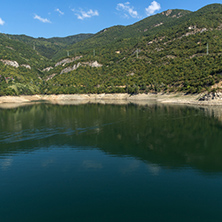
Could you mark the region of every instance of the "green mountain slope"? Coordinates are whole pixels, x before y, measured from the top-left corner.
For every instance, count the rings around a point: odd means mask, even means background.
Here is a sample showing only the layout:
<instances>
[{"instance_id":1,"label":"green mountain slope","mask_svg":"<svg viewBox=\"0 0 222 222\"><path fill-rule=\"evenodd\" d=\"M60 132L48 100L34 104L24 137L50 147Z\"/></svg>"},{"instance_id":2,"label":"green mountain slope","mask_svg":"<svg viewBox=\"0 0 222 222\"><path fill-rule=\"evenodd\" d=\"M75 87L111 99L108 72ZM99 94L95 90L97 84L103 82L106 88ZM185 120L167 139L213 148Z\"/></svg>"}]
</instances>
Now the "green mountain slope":
<instances>
[{"instance_id":1,"label":"green mountain slope","mask_svg":"<svg viewBox=\"0 0 222 222\"><path fill-rule=\"evenodd\" d=\"M117 92L115 93L164 92L171 92L180 91L191 93L215 90L214 88L221 85L222 75L222 4L213 4L205 7L195 12L180 10L171 10L146 18L141 21L129 26L116 26L105 29L94 35L79 36L74 37L45 39L34 39L30 37L18 36L8 39L2 35L8 41L0 39L0 45L2 41L8 58L16 60L29 59L28 61L37 70L35 74L33 68L33 76L35 75L38 81L38 92L48 94L57 93L100 93L104 92L109 93ZM6 47L7 43L12 48L15 43L19 43L15 53L10 53L10 49ZM12 83L4 83L5 90L16 84L17 80ZM19 75L18 69L13 68L15 73ZM44 45L44 50L39 47L38 44ZM32 49L34 40L36 49ZM26 80L26 76L22 75L24 79L23 85ZM67 50L70 54L67 58ZM47 53L42 53L45 49ZM1 94L5 94L4 89ZM19 94L19 89L15 92ZM29 83L34 81L27 80ZM12 89L11 94L15 93ZM48 58L54 58L50 61ZM43 68L49 67L43 71ZM21 93L27 93L22 90ZM44 56L48 53L51 55ZM3 53L0 59L4 56Z\"/></svg>"},{"instance_id":2,"label":"green mountain slope","mask_svg":"<svg viewBox=\"0 0 222 222\"><path fill-rule=\"evenodd\" d=\"M51 38L45 39L47 38L34 38L24 35L7 35L10 39L15 40L17 40L26 44L30 46L30 48L35 49L38 53L47 58L50 59L57 53L64 48L65 48L70 45L86 39L87 39L93 35L91 34L78 34L80 35L75 35L62 38L58 37Z\"/></svg>"},{"instance_id":3,"label":"green mountain slope","mask_svg":"<svg viewBox=\"0 0 222 222\"><path fill-rule=\"evenodd\" d=\"M220 82L222 70L221 63L222 36L221 32L222 18L222 4L214 4L203 8L193 13L186 11L177 10L169 11L153 16L131 26L125 27L121 26L113 27L97 34L86 41L79 42L70 47L70 51L74 48L77 54L84 56L79 62L98 60L99 64L103 64L103 68L81 67L77 70L59 75L64 69L63 65L51 71L59 73L53 79L47 82L47 93L92 92L92 93L109 92L124 92L135 93L139 92L174 91L182 91L192 93L206 90L210 90L212 85ZM207 55L207 43L209 46L209 55ZM64 68L71 67L68 63ZM93 49L95 49L95 56L93 56ZM165 18L165 24L161 21ZM73 62L72 66L78 62ZM49 86L53 83L53 87Z\"/></svg>"},{"instance_id":4,"label":"green mountain slope","mask_svg":"<svg viewBox=\"0 0 222 222\"><path fill-rule=\"evenodd\" d=\"M36 86L40 84L40 76L43 74L40 70L44 68L46 65L50 64L47 58L41 55L36 51L32 49L29 45L17 40L14 40L10 37L4 34L0 34L0 95L7 95L30 94L34 94L39 92L39 87Z\"/></svg>"},{"instance_id":5,"label":"green mountain slope","mask_svg":"<svg viewBox=\"0 0 222 222\"><path fill-rule=\"evenodd\" d=\"M52 43L56 44L60 44L65 47L68 45L74 44L83 40L90 38L90 37L94 35L92 34L77 34L79 35L75 35L66 37L56 37L45 39L43 40L46 40Z\"/></svg>"},{"instance_id":6,"label":"green mountain slope","mask_svg":"<svg viewBox=\"0 0 222 222\"><path fill-rule=\"evenodd\" d=\"M42 70L46 67L54 64L51 59L53 55L66 46L90 37L92 34L82 34L73 36L69 36L64 38L54 38L48 39L40 38L36 39L28 36L22 35L12 35L0 34L0 95L10 95L29 94L33 94L40 93L41 89L43 83L42 78L44 75Z\"/></svg>"},{"instance_id":7,"label":"green mountain slope","mask_svg":"<svg viewBox=\"0 0 222 222\"><path fill-rule=\"evenodd\" d=\"M136 43L141 37L157 33L161 30L165 29L178 22L177 20L190 13L189 11L181 10L169 10L169 11L156 15L146 18L141 21L129 26L116 26L109 28L103 30L96 34L90 38L84 41L79 42L69 47L64 50L59 51L54 57L54 58L58 59L65 55L65 50L70 50L70 53L74 54L75 52L79 52L91 50L95 49L99 47L109 47L109 45L115 45L115 47L119 47L124 45L125 41L127 46L129 38L131 40L130 44Z\"/></svg>"}]
</instances>

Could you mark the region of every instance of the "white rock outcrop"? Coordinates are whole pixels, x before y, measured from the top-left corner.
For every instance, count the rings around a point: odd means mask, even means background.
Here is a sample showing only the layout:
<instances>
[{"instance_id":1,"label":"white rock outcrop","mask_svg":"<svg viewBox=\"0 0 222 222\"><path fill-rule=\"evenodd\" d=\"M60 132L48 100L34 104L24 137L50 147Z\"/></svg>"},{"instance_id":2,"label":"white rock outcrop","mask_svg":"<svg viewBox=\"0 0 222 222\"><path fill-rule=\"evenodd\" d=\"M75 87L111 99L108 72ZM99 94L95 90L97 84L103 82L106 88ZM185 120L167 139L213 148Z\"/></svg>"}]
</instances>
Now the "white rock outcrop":
<instances>
[{"instance_id":1,"label":"white rock outcrop","mask_svg":"<svg viewBox=\"0 0 222 222\"><path fill-rule=\"evenodd\" d=\"M31 66L26 64L22 64L21 66L31 70Z\"/></svg>"},{"instance_id":2,"label":"white rock outcrop","mask_svg":"<svg viewBox=\"0 0 222 222\"><path fill-rule=\"evenodd\" d=\"M60 65L64 65L63 66L69 63L71 63L83 57L81 56L77 56L72 58L67 58L62 60L59 62L55 64L55 68L56 67Z\"/></svg>"},{"instance_id":3,"label":"white rock outcrop","mask_svg":"<svg viewBox=\"0 0 222 222\"><path fill-rule=\"evenodd\" d=\"M18 62L16 61L5 60L1 59L0 61L2 62L6 65L8 65L13 67L18 68L19 66Z\"/></svg>"},{"instance_id":4,"label":"white rock outcrop","mask_svg":"<svg viewBox=\"0 0 222 222\"><path fill-rule=\"evenodd\" d=\"M198 100L201 101L205 101L218 100L222 100L222 93L218 92L212 93L214 92L207 94L206 94Z\"/></svg>"},{"instance_id":5,"label":"white rock outcrop","mask_svg":"<svg viewBox=\"0 0 222 222\"><path fill-rule=\"evenodd\" d=\"M89 63L89 66L99 68L97 67L102 67L103 65L98 63L96 60L94 63L93 61L90 65Z\"/></svg>"},{"instance_id":6,"label":"white rock outcrop","mask_svg":"<svg viewBox=\"0 0 222 222\"><path fill-rule=\"evenodd\" d=\"M52 67L47 67L41 71L44 71L42 72L47 71L48 72L52 69L54 68Z\"/></svg>"},{"instance_id":7,"label":"white rock outcrop","mask_svg":"<svg viewBox=\"0 0 222 222\"><path fill-rule=\"evenodd\" d=\"M60 74L62 74L70 72L74 70L74 68L72 67L68 67L64 69L63 69Z\"/></svg>"},{"instance_id":8,"label":"white rock outcrop","mask_svg":"<svg viewBox=\"0 0 222 222\"><path fill-rule=\"evenodd\" d=\"M161 23L154 25L154 27L158 27L162 25L163 25L162 21Z\"/></svg>"},{"instance_id":9,"label":"white rock outcrop","mask_svg":"<svg viewBox=\"0 0 222 222\"><path fill-rule=\"evenodd\" d=\"M90 66L96 68L101 67L104 65L97 63L99 62L96 61L92 62L84 62L80 63L80 61L78 64L74 64L74 66L72 67L68 67L62 70L60 74L62 74L70 72L74 70L75 70L81 66Z\"/></svg>"},{"instance_id":10,"label":"white rock outcrop","mask_svg":"<svg viewBox=\"0 0 222 222\"><path fill-rule=\"evenodd\" d=\"M68 67L62 70L60 74L62 74L70 72L77 69L77 68L81 66L81 63L77 63L79 64L74 64L74 66L72 67Z\"/></svg>"},{"instance_id":11,"label":"white rock outcrop","mask_svg":"<svg viewBox=\"0 0 222 222\"><path fill-rule=\"evenodd\" d=\"M53 78L57 75L55 73L49 76L48 77L46 80L47 81L51 80Z\"/></svg>"},{"instance_id":12,"label":"white rock outcrop","mask_svg":"<svg viewBox=\"0 0 222 222\"><path fill-rule=\"evenodd\" d=\"M169 16L172 12L172 10L169 10L162 12L162 15Z\"/></svg>"}]
</instances>

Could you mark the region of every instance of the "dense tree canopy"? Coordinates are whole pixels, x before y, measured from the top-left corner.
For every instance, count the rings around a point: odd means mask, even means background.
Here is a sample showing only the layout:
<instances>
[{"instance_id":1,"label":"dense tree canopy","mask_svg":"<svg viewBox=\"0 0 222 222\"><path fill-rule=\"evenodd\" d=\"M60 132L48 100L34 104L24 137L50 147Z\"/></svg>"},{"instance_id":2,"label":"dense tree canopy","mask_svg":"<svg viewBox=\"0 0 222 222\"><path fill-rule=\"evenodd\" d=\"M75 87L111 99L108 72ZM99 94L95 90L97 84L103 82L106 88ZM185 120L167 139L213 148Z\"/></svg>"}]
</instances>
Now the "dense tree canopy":
<instances>
[{"instance_id":1,"label":"dense tree canopy","mask_svg":"<svg viewBox=\"0 0 222 222\"><path fill-rule=\"evenodd\" d=\"M40 93L45 94L96 93L125 93L156 92L172 92L199 93L205 91L215 90L215 84L219 84L222 79L222 4L214 4L205 7L195 12L180 10L170 10L147 18L130 26L117 26L105 29L94 35L89 34L66 37L67 38L36 39L26 36L17 36L0 34L0 95L9 95L32 94ZM5 60L16 61L19 65L18 69L4 63ZM92 63L96 61L103 66L93 67ZM29 65L31 70L23 65ZM60 64L54 65L60 60Z\"/></svg>"}]
</instances>

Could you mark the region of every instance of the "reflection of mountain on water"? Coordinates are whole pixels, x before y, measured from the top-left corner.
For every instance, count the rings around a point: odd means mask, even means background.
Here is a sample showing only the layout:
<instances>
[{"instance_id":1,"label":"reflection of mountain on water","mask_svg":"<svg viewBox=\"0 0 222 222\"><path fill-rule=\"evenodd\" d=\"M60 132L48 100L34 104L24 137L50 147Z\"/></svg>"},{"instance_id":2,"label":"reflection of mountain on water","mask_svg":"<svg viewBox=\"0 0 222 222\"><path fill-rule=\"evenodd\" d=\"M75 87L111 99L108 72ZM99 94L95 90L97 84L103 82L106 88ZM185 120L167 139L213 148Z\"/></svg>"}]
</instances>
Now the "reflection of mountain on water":
<instances>
[{"instance_id":1,"label":"reflection of mountain on water","mask_svg":"<svg viewBox=\"0 0 222 222\"><path fill-rule=\"evenodd\" d=\"M46 104L35 105L6 110L0 110L1 121L0 122L0 155L10 155L10 153L18 153L22 151L29 151L43 147L60 146L66 145L72 147L96 147L111 155L120 156L125 155L134 157L149 162L167 167L179 167L190 166L205 171L209 171L222 172L222 126L218 119L209 117L204 110L178 106L168 106L153 104L145 106L127 105L112 105L90 104L75 106L62 106Z\"/></svg>"}]
</instances>

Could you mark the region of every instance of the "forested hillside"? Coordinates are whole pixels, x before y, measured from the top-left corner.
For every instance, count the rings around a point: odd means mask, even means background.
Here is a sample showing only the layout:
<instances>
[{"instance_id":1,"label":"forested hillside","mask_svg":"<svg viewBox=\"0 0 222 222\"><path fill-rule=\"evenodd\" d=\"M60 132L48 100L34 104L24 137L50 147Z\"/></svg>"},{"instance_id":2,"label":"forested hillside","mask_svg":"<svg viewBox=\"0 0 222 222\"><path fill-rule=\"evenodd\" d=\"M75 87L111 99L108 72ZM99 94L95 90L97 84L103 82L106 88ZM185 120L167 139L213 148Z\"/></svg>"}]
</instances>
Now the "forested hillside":
<instances>
[{"instance_id":1,"label":"forested hillside","mask_svg":"<svg viewBox=\"0 0 222 222\"><path fill-rule=\"evenodd\" d=\"M62 38L58 37L51 38L45 39L47 38L34 38L24 35L7 35L7 37L13 40L17 40L21 42L25 43L30 47L34 49L39 52L42 56L44 56L49 59L52 59L55 55L56 54L63 49L68 47L71 45L83 40L87 39L93 35L94 34L80 34L78 35L70 36ZM62 56L66 55L66 51L64 51L64 55Z\"/></svg>"},{"instance_id":2,"label":"forested hillside","mask_svg":"<svg viewBox=\"0 0 222 222\"><path fill-rule=\"evenodd\" d=\"M31 37L0 34L0 68L1 72L0 87L0 95L6 95L33 94L40 93L44 94L77 93L121 93L174 92L195 93L220 90L222 77L222 4L212 4L194 12L182 10L169 10L142 20L130 26L116 26L105 29L94 35L90 34L83 34L62 38L55 38L47 39L41 38L35 39ZM8 63L6 61L15 61L19 64L19 68Z\"/></svg>"}]
</instances>

